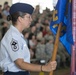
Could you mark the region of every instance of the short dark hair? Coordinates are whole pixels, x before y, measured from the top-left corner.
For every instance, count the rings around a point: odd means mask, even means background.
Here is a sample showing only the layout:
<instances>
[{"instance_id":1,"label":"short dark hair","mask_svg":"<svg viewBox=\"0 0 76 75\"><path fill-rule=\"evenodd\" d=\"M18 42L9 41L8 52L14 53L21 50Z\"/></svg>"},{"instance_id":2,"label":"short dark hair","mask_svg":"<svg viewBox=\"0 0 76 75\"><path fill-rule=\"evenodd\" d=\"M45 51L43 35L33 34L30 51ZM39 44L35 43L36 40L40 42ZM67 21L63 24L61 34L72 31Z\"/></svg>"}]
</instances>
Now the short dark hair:
<instances>
[{"instance_id":1,"label":"short dark hair","mask_svg":"<svg viewBox=\"0 0 76 75\"><path fill-rule=\"evenodd\" d=\"M28 33L30 32L27 30L23 30L22 33L24 36L27 32Z\"/></svg>"},{"instance_id":2,"label":"short dark hair","mask_svg":"<svg viewBox=\"0 0 76 75\"><path fill-rule=\"evenodd\" d=\"M1 8L3 6L1 5L0 5Z\"/></svg>"},{"instance_id":3,"label":"short dark hair","mask_svg":"<svg viewBox=\"0 0 76 75\"><path fill-rule=\"evenodd\" d=\"M4 22L1 22L2 27L6 22L2 21Z\"/></svg>"},{"instance_id":4,"label":"short dark hair","mask_svg":"<svg viewBox=\"0 0 76 75\"><path fill-rule=\"evenodd\" d=\"M8 4L7 0L5 3L4 1L4 5Z\"/></svg>"},{"instance_id":5,"label":"short dark hair","mask_svg":"<svg viewBox=\"0 0 76 75\"><path fill-rule=\"evenodd\" d=\"M17 12L11 15L9 15L8 14L7 19L9 22L11 20L14 26L15 23L16 25L17 20L19 16L21 17L25 17L23 16L27 14L22 12L21 12Z\"/></svg>"}]
</instances>

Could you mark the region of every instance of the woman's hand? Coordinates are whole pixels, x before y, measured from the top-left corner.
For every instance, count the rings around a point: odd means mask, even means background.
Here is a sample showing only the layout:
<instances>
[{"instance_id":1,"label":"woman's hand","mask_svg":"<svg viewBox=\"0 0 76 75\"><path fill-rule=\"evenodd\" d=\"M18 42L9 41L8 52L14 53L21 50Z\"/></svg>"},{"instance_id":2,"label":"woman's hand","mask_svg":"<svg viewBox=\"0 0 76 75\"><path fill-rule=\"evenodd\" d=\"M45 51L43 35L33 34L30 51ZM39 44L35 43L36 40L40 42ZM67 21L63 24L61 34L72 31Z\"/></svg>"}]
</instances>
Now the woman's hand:
<instances>
[{"instance_id":1,"label":"woman's hand","mask_svg":"<svg viewBox=\"0 0 76 75\"><path fill-rule=\"evenodd\" d=\"M52 61L47 64L42 66L42 71L49 72L56 69L57 63L56 61Z\"/></svg>"}]
</instances>

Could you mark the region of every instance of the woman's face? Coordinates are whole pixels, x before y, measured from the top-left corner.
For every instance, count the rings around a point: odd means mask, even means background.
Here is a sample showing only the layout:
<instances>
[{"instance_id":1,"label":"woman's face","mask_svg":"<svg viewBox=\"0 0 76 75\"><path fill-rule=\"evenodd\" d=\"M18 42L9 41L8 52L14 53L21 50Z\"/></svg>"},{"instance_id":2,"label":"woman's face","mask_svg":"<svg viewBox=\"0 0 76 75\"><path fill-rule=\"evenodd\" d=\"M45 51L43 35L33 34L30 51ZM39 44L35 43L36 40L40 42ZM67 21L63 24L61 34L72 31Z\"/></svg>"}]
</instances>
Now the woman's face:
<instances>
[{"instance_id":1,"label":"woman's face","mask_svg":"<svg viewBox=\"0 0 76 75\"><path fill-rule=\"evenodd\" d=\"M32 39L35 39L35 36L33 34Z\"/></svg>"},{"instance_id":2,"label":"woman's face","mask_svg":"<svg viewBox=\"0 0 76 75\"><path fill-rule=\"evenodd\" d=\"M27 13L23 18L22 23L22 24L24 27L25 28L29 28L32 21L31 15Z\"/></svg>"}]
</instances>

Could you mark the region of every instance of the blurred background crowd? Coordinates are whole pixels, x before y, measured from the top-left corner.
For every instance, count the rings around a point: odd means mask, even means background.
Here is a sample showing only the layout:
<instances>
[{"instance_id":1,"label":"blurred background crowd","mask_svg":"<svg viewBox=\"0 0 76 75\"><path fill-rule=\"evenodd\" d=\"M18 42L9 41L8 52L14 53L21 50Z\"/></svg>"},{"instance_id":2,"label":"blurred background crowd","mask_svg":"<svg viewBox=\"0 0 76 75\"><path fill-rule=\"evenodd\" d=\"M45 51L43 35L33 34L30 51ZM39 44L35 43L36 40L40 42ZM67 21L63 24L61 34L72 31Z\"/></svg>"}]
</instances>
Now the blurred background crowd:
<instances>
[{"instance_id":1,"label":"blurred background crowd","mask_svg":"<svg viewBox=\"0 0 76 75\"><path fill-rule=\"evenodd\" d=\"M32 15L32 18L33 20L31 24L29 29L26 29L22 32L24 36L25 41L26 41L30 51L31 57L31 62L34 63L32 62L40 64L42 61L42 59L44 63L46 63L51 59L54 45L55 39L56 38L54 34L51 32L50 28L50 24L52 19L53 11L50 11L50 9L46 7L46 9L42 11L44 12L40 13L40 6L38 5L36 5L34 12ZM8 2L6 1L3 6L1 4L0 7L0 40L1 40L9 28L12 23L8 21L7 20L7 16L9 15L9 11L10 7ZM65 48L60 41L59 44L56 60L58 65L57 64L57 68L70 66L70 56L67 52Z\"/></svg>"}]
</instances>

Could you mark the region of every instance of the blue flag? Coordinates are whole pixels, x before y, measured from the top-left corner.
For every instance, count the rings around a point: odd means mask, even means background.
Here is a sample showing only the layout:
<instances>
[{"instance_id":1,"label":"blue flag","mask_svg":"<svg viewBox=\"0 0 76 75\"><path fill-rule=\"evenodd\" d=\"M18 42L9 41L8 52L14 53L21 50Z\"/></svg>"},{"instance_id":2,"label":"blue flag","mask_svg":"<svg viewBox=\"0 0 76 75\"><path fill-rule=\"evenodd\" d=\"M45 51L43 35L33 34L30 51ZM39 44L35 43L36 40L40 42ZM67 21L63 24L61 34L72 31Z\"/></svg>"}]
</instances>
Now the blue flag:
<instances>
[{"instance_id":1,"label":"blue flag","mask_svg":"<svg viewBox=\"0 0 76 75\"><path fill-rule=\"evenodd\" d=\"M51 31L55 34L57 33L58 28L58 24L62 23L61 33L60 40L65 47L69 54L71 54L71 44L68 42L66 36L67 38L68 31L66 34L67 28L67 24L68 22L66 21L70 20L66 17L69 16L67 12L66 14L67 6L67 4L69 0L58 0L56 7L53 14L53 21L51 21L50 26ZM70 33L70 32L69 31L69 33Z\"/></svg>"}]
</instances>

